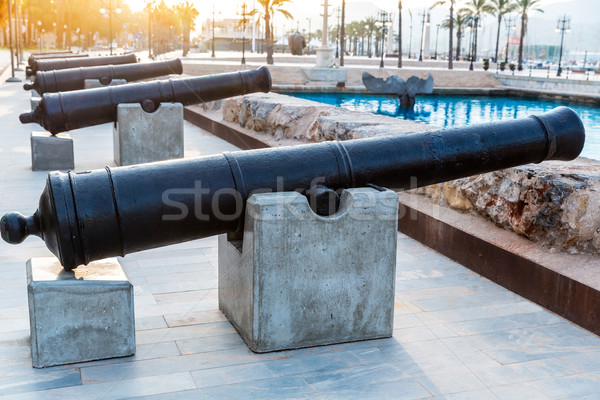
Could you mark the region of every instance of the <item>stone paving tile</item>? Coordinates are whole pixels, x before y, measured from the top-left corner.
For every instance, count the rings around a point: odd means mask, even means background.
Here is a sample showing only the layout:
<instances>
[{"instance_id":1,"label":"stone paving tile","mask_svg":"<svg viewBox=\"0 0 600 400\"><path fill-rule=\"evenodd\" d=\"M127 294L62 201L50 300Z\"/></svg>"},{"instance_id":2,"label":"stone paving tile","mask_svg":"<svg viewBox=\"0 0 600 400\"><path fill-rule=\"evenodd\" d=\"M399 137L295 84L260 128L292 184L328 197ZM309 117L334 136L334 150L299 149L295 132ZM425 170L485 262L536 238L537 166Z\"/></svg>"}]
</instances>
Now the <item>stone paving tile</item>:
<instances>
[{"instance_id":1,"label":"stone paving tile","mask_svg":"<svg viewBox=\"0 0 600 400\"><path fill-rule=\"evenodd\" d=\"M431 400L498 400L498 398L491 390L487 389L480 389L476 390L472 390L456 393L441 395L432 397Z\"/></svg>"},{"instance_id":2,"label":"stone paving tile","mask_svg":"<svg viewBox=\"0 0 600 400\"><path fill-rule=\"evenodd\" d=\"M136 315L135 323L136 327L136 337L141 332L148 330L158 329L162 328L166 328L167 326L166 322L162 316L139 317Z\"/></svg>"},{"instance_id":3,"label":"stone paving tile","mask_svg":"<svg viewBox=\"0 0 600 400\"><path fill-rule=\"evenodd\" d=\"M81 367L81 375L83 380L90 381L102 382L153 376L161 374L167 374L211 368L260 362L277 359L286 357L279 353L260 355L256 354L245 348L241 349L227 350L187 355L183 355L176 357L169 357L116 364L85 367Z\"/></svg>"},{"instance_id":4,"label":"stone paving tile","mask_svg":"<svg viewBox=\"0 0 600 400\"><path fill-rule=\"evenodd\" d=\"M176 342L181 354L192 354L197 353L231 349L242 348L246 346L240 335L236 333L229 334L221 334L217 336L210 336L199 339L194 339L178 340Z\"/></svg>"},{"instance_id":5,"label":"stone paving tile","mask_svg":"<svg viewBox=\"0 0 600 400\"><path fill-rule=\"evenodd\" d=\"M530 383L545 395L552 399L575 398L580 398L586 396L597 396L600 392L600 372L596 371L583 374L535 381Z\"/></svg>"},{"instance_id":6,"label":"stone paving tile","mask_svg":"<svg viewBox=\"0 0 600 400\"><path fill-rule=\"evenodd\" d=\"M231 334L236 332L235 328L228 322L218 322L218 323L183 326L171 328L152 329L143 331L136 331L136 344L140 344L159 343L163 341L177 341L202 338L209 336L213 336L225 334Z\"/></svg>"},{"instance_id":7,"label":"stone paving tile","mask_svg":"<svg viewBox=\"0 0 600 400\"><path fill-rule=\"evenodd\" d=\"M212 289L202 290L180 292L170 293L164 293L152 295L157 303L170 302L192 302L207 301L214 302L218 301L218 290Z\"/></svg>"},{"instance_id":8,"label":"stone paving tile","mask_svg":"<svg viewBox=\"0 0 600 400\"><path fill-rule=\"evenodd\" d=\"M466 335L486 333L490 332L520 328L531 328L540 327L546 325L554 325L564 323L564 319L554 314L544 311L527 313L489 318L455 322L449 322L445 323L446 326L462 336Z\"/></svg>"},{"instance_id":9,"label":"stone paving tile","mask_svg":"<svg viewBox=\"0 0 600 400\"><path fill-rule=\"evenodd\" d=\"M423 386L413 380L405 379L407 380L399 379L398 380L379 382L372 384L365 384L359 390L355 387L335 387L326 392L318 393L313 397L317 399L337 399L341 400L352 399L370 399L377 400L381 399L398 400L430 399L431 395Z\"/></svg>"},{"instance_id":10,"label":"stone paving tile","mask_svg":"<svg viewBox=\"0 0 600 400\"><path fill-rule=\"evenodd\" d=\"M219 400L226 399L247 400L266 399L310 399L314 398L314 392L301 377L285 377L285 378L267 379L220 386L210 387L192 391L149 397L142 397L139 399L163 399L167 400L174 399L214 399Z\"/></svg>"},{"instance_id":11,"label":"stone paving tile","mask_svg":"<svg viewBox=\"0 0 600 400\"><path fill-rule=\"evenodd\" d=\"M40 371L34 374L20 375L17 380L15 376L0 377L0 394L1 396L19 393L44 390L61 387L70 386L81 385L81 378L78 370L72 369L64 369L66 370Z\"/></svg>"},{"instance_id":12,"label":"stone paving tile","mask_svg":"<svg viewBox=\"0 0 600 400\"><path fill-rule=\"evenodd\" d=\"M520 383L516 384L494 387L490 389L494 394L498 400L547 400L552 399L547 396L537 389L530 383Z\"/></svg>"},{"instance_id":13,"label":"stone paving tile","mask_svg":"<svg viewBox=\"0 0 600 400\"><path fill-rule=\"evenodd\" d=\"M486 389L485 383L468 369L460 369L457 373L453 372L440 374L428 374L414 379L430 392L435 395L442 395L457 393L482 389Z\"/></svg>"},{"instance_id":14,"label":"stone paving tile","mask_svg":"<svg viewBox=\"0 0 600 400\"><path fill-rule=\"evenodd\" d=\"M167 374L150 377L124 380L107 383L95 383L75 386L65 387L58 389L31 392L13 396L6 396L5 400L46 399L54 399L58 400L73 399L84 399L88 400L99 399L119 399L150 395L158 395L159 397L169 393L175 393L196 388L193 380L188 372L173 374Z\"/></svg>"}]
</instances>

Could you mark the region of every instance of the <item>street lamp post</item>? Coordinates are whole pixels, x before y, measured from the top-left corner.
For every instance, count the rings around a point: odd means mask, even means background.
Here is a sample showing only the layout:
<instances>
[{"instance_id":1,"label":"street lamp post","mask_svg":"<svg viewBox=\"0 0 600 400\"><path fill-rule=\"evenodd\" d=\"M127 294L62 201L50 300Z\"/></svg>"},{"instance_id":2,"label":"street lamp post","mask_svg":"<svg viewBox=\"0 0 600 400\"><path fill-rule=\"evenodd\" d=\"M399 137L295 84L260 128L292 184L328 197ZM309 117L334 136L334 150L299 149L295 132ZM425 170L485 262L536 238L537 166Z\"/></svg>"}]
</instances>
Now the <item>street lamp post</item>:
<instances>
[{"instance_id":1,"label":"street lamp post","mask_svg":"<svg viewBox=\"0 0 600 400\"><path fill-rule=\"evenodd\" d=\"M14 72L15 70L14 63L13 40L12 24L11 22L12 18L12 14L11 10L12 6L12 0L8 0L8 11L9 23L8 22L9 29L9 45L10 49L11 67L11 76L5 82L22 82L19 78L15 76Z\"/></svg>"},{"instance_id":2,"label":"street lamp post","mask_svg":"<svg viewBox=\"0 0 600 400\"><path fill-rule=\"evenodd\" d=\"M427 14L425 10L424 10L422 14L422 30L420 50L420 53L418 61L423 61L423 52L424 40L425 22L426 16Z\"/></svg>"},{"instance_id":3,"label":"street lamp post","mask_svg":"<svg viewBox=\"0 0 600 400\"><path fill-rule=\"evenodd\" d=\"M399 25L398 32L398 62L397 67L400 68L402 67L402 0L398 0L398 27Z\"/></svg>"},{"instance_id":4,"label":"street lamp post","mask_svg":"<svg viewBox=\"0 0 600 400\"><path fill-rule=\"evenodd\" d=\"M557 26L555 30L557 33L561 33L561 41L559 55L559 63L557 72L557 76L560 77L562 73L562 66L561 68L563 50L564 36L565 32L569 34L571 29L570 24L570 18L565 15L563 17L558 19Z\"/></svg>"},{"instance_id":5,"label":"street lamp post","mask_svg":"<svg viewBox=\"0 0 600 400\"><path fill-rule=\"evenodd\" d=\"M152 8L153 2L151 1L147 3L148 9L148 58L151 59L152 57L152 31L151 27L152 15Z\"/></svg>"},{"instance_id":6,"label":"street lamp post","mask_svg":"<svg viewBox=\"0 0 600 400\"><path fill-rule=\"evenodd\" d=\"M247 21L246 16L248 15L246 11L247 7L245 1L242 5L242 12L241 14L242 18L241 22L242 28L242 55L241 64L244 65L246 64L245 55L245 37L246 25Z\"/></svg>"},{"instance_id":7,"label":"street lamp post","mask_svg":"<svg viewBox=\"0 0 600 400\"><path fill-rule=\"evenodd\" d=\"M215 56L215 7L213 3L212 18L212 52L211 57L214 58Z\"/></svg>"},{"instance_id":8,"label":"street lamp post","mask_svg":"<svg viewBox=\"0 0 600 400\"><path fill-rule=\"evenodd\" d=\"M435 52L434 59L437 60L438 44L439 32L440 24L437 24L436 27L436 39Z\"/></svg>"},{"instance_id":9,"label":"street lamp post","mask_svg":"<svg viewBox=\"0 0 600 400\"><path fill-rule=\"evenodd\" d=\"M381 28L381 50L380 54L381 54L380 68L384 68L384 60L383 62L384 54L385 36L388 32L389 20L389 13L385 11L381 11L379 14L379 19L376 23L377 26Z\"/></svg>"},{"instance_id":10,"label":"street lamp post","mask_svg":"<svg viewBox=\"0 0 600 400\"><path fill-rule=\"evenodd\" d=\"M470 65L469 70L473 70L473 32L474 28L473 19L471 19L469 23L470 24L467 28L469 31L469 53Z\"/></svg>"},{"instance_id":11,"label":"street lamp post","mask_svg":"<svg viewBox=\"0 0 600 400\"><path fill-rule=\"evenodd\" d=\"M342 8L338 7L336 9L338 21L336 36L336 49L335 58L338 59L339 59L339 48L340 28L340 18L341 12L340 14L341 9Z\"/></svg>"},{"instance_id":12,"label":"street lamp post","mask_svg":"<svg viewBox=\"0 0 600 400\"><path fill-rule=\"evenodd\" d=\"M511 29L512 30L516 29L516 25L512 25L513 21L512 20L512 16L509 15L507 19L505 19L507 32L506 50L505 53L505 64L508 64L509 42Z\"/></svg>"},{"instance_id":13,"label":"street lamp post","mask_svg":"<svg viewBox=\"0 0 600 400\"><path fill-rule=\"evenodd\" d=\"M108 14L109 22L109 52L111 56L113 53L113 42L112 21L112 15L113 11L112 6L112 0L109 0L108 9L108 10L102 8L99 10L101 14L105 15L106 13ZM114 11L118 13L122 12L120 8L116 8ZM66 26L65 24L65 28L66 30Z\"/></svg>"}]
</instances>

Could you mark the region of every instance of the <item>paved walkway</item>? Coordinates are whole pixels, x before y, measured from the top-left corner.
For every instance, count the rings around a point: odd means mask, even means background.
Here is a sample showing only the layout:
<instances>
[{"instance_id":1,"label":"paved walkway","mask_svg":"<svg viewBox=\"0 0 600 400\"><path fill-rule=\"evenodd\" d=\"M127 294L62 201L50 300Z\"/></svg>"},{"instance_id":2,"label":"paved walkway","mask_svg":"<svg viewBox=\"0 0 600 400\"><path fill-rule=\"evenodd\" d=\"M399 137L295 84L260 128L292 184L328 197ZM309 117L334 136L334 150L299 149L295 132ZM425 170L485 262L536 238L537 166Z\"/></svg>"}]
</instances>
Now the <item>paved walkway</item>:
<instances>
[{"instance_id":1,"label":"paved walkway","mask_svg":"<svg viewBox=\"0 0 600 400\"><path fill-rule=\"evenodd\" d=\"M264 354L252 353L217 308L217 239L211 238L129 255L120 260L135 286L135 303L137 351L136 356L41 369L32 369L26 288L25 263L28 258L50 255L39 238L29 238L19 247L0 243L0 397L4 399L110 399L138 397L152 399L275 399L288 398L311 399L600 399L600 338L500 287L410 239L399 234L398 247L394 337L387 339ZM29 98L19 84L4 83L7 73L0 77L0 215L9 211L34 212L47 173L31 171L29 134L33 126L20 125L16 116L29 108ZM112 165L111 131L110 124L71 132L74 140L77 171ZM229 150L233 147L186 123L186 157Z\"/></svg>"}]
</instances>

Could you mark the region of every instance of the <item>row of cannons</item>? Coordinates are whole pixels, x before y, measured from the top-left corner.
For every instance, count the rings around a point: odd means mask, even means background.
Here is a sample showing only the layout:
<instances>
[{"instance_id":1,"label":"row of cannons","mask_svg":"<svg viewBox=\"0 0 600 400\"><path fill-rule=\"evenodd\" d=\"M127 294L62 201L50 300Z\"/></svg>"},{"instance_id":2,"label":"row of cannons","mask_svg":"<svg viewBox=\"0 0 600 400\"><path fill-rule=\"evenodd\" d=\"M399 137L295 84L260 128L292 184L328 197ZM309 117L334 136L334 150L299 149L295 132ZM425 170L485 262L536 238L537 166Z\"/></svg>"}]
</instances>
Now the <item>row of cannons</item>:
<instances>
[{"instance_id":1,"label":"row of cannons","mask_svg":"<svg viewBox=\"0 0 600 400\"><path fill-rule=\"evenodd\" d=\"M224 153L193 159L178 159L82 172L50 172L36 212L28 216L15 212L3 215L0 225L3 240L16 245L32 234L41 238L56 259L32 259L27 263L31 325L33 365L39 367L134 354L133 289L115 257L187 241L219 235L219 307L253 351L263 352L392 336L393 327L398 209L396 190L413 188L532 162L575 159L583 147L585 135L581 120L571 109L561 107L551 112L518 120L422 133ZM38 122L53 134L117 119L119 103L134 104L150 114L163 102L178 102L185 105L257 91L269 91L271 83L267 69L197 78L158 81L67 92L44 93L37 108L21 116L22 122ZM52 312L53 307L61 308L61 313Z\"/></svg>"}]
</instances>

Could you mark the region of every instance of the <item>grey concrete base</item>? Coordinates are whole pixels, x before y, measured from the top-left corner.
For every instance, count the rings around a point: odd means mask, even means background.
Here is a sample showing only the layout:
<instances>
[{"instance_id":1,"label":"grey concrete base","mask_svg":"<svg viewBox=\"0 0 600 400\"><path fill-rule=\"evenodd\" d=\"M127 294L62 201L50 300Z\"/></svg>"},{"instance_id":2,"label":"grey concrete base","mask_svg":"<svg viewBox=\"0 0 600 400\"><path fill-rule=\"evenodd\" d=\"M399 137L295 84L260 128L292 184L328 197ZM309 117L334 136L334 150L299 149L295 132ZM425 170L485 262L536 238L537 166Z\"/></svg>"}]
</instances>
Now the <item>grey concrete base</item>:
<instances>
[{"instance_id":1,"label":"grey concrete base","mask_svg":"<svg viewBox=\"0 0 600 400\"><path fill-rule=\"evenodd\" d=\"M316 49L316 64L317 68L329 68L334 66L335 62L334 55L335 49L330 47L322 47Z\"/></svg>"},{"instance_id":2,"label":"grey concrete base","mask_svg":"<svg viewBox=\"0 0 600 400\"><path fill-rule=\"evenodd\" d=\"M32 131L31 138L32 170L36 171L41 170L70 170L74 169L74 157L73 140L69 134L61 134L53 135L44 131Z\"/></svg>"},{"instance_id":3,"label":"grey concrete base","mask_svg":"<svg viewBox=\"0 0 600 400\"><path fill-rule=\"evenodd\" d=\"M310 81L323 82L346 82L347 78L347 70L344 68L303 68L304 73Z\"/></svg>"},{"instance_id":4,"label":"grey concrete base","mask_svg":"<svg viewBox=\"0 0 600 400\"><path fill-rule=\"evenodd\" d=\"M113 79L108 85L104 85L97 79L85 79L84 82L84 89L101 88L101 87L112 86L127 84L127 81L124 79Z\"/></svg>"},{"instance_id":5,"label":"grey concrete base","mask_svg":"<svg viewBox=\"0 0 600 400\"><path fill-rule=\"evenodd\" d=\"M31 94L31 102L30 100L31 109L34 110L37 106L41 100L41 96L39 94L35 89L32 89L30 90Z\"/></svg>"},{"instance_id":6,"label":"grey concrete base","mask_svg":"<svg viewBox=\"0 0 600 400\"><path fill-rule=\"evenodd\" d=\"M312 212L305 197L295 192L251 195L247 203L243 241L228 241L226 235L219 236L219 307L235 327L252 351L263 352L386 337L392 336L393 320L398 203L396 193L389 191L380 192L370 188L344 190L339 211L332 217L320 217Z\"/></svg>"},{"instance_id":7,"label":"grey concrete base","mask_svg":"<svg viewBox=\"0 0 600 400\"><path fill-rule=\"evenodd\" d=\"M33 110L38 106L41 101L41 97L33 97L32 95L30 102L31 110Z\"/></svg>"},{"instance_id":8,"label":"grey concrete base","mask_svg":"<svg viewBox=\"0 0 600 400\"><path fill-rule=\"evenodd\" d=\"M56 258L52 257L30 259L27 263L28 296L33 366L37 368L115 357L129 356L135 353L135 338L133 288L117 260L113 258L94 262L71 271L65 271Z\"/></svg>"},{"instance_id":9,"label":"grey concrete base","mask_svg":"<svg viewBox=\"0 0 600 400\"><path fill-rule=\"evenodd\" d=\"M113 130L113 142L114 160L117 165L128 165L144 163L183 157L184 153L183 112L183 106L179 103L161 103L158 109L152 113L146 113L139 104L118 104L117 109L117 120Z\"/></svg>"}]
</instances>

